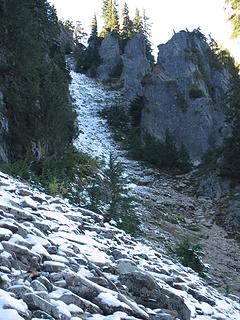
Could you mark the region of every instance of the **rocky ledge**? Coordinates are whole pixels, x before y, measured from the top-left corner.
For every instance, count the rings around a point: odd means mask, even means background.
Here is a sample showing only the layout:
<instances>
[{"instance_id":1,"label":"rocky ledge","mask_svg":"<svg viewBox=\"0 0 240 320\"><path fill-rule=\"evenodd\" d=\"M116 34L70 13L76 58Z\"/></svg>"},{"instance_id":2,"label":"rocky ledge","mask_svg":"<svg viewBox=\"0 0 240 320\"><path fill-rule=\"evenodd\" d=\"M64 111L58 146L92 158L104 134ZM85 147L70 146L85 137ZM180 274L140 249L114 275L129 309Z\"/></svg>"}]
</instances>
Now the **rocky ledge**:
<instances>
[{"instance_id":1,"label":"rocky ledge","mask_svg":"<svg viewBox=\"0 0 240 320\"><path fill-rule=\"evenodd\" d=\"M44 194L0 172L0 320L45 319L58 319L65 320L90 319L94 320L147 319L158 320L187 319L205 320L212 319L221 320L226 319L239 320L240 306L238 298L234 296L225 297L209 286L192 270L175 263L163 252L159 252L132 238L124 232L107 223L103 223L103 217L91 211L71 205L65 200Z\"/></svg>"}]
</instances>

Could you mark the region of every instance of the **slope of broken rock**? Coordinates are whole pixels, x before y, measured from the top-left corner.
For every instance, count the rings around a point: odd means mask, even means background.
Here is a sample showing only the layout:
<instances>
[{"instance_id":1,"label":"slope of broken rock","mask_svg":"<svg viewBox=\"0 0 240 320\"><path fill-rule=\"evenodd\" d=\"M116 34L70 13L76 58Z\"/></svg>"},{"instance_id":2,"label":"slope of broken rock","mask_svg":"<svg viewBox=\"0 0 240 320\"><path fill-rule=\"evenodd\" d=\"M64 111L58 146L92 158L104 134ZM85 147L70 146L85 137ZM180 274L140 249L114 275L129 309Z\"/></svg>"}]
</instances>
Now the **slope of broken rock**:
<instances>
[{"instance_id":1,"label":"slope of broken rock","mask_svg":"<svg viewBox=\"0 0 240 320\"><path fill-rule=\"evenodd\" d=\"M62 319L66 320L89 319L187 319L228 319L235 320L239 319L240 307L238 302L222 295L202 281L195 272L178 264L173 263L163 252L159 252L132 238L123 231L103 222L103 217L95 213L82 208L70 205L68 201L46 195L6 175L1 173L0 178L0 320L12 319L16 320L29 319Z\"/></svg>"}]
</instances>

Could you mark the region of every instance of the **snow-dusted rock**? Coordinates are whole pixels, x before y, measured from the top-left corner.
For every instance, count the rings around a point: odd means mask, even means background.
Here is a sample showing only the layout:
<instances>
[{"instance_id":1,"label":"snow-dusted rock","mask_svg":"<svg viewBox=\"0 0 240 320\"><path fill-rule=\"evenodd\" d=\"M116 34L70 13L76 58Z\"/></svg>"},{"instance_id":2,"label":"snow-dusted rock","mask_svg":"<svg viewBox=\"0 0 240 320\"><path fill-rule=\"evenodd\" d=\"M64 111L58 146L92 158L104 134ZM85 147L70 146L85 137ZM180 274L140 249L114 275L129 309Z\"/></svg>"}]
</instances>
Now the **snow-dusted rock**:
<instances>
[{"instance_id":1,"label":"snow-dusted rock","mask_svg":"<svg viewBox=\"0 0 240 320\"><path fill-rule=\"evenodd\" d=\"M34 293L26 293L23 298L23 299L30 309L34 310L39 309L53 316L54 317L58 317L59 315L59 313L55 307L49 302L42 298L38 295Z\"/></svg>"},{"instance_id":2,"label":"snow-dusted rock","mask_svg":"<svg viewBox=\"0 0 240 320\"><path fill-rule=\"evenodd\" d=\"M17 209L11 213L13 218L0 218L0 227L9 235L0 242L0 299L0 319L20 320L25 319L57 319L66 320L91 318L95 320L112 319L144 319L157 320L190 319L199 320L222 319L239 320L240 306L238 302L225 297L199 279L198 275L189 269L175 264L165 255L156 251L126 235L123 231L102 222L98 215L70 205L62 200L50 198L35 211L22 209L21 204L25 196L18 192L18 188L25 190L27 186L10 178L4 178L12 188L10 192L8 186L2 186L5 201L1 201L9 215L12 207ZM26 220L16 212L22 211L33 217ZM80 218L83 222L81 234L78 229ZM39 196L43 198L48 197L36 191ZM60 205L63 210L59 210L56 205Z\"/></svg>"},{"instance_id":3,"label":"snow-dusted rock","mask_svg":"<svg viewBox=\"0 0 240 320\"><path fill-rule=\"evenodd\" d=\"M12 235L12 231L7 229L3 228L0 227L0 241L4 240L8 240L10 239Z\"/></svg>"}]
</instances>

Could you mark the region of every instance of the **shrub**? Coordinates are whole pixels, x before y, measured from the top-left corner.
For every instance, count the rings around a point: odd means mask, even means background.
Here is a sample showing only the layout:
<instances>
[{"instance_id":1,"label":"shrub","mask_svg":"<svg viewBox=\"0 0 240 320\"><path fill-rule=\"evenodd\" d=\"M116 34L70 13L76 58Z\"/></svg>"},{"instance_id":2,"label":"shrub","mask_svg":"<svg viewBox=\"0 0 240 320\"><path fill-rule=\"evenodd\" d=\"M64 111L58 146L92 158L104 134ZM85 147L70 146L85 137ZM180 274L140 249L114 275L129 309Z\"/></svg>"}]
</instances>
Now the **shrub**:
<instances>
[{"instance_id":1,"label":"shrub","mask_svg":"<svg viewBox=\"0 0 240 320\"><path fill-rule=\"evenodd\" d=\"M98 167L97 162L89 156L74 149L70 149L60 158L47 158L38 162L34 161L30 163L26 161L17 161L11 164L1 166L1 169L5 172L15 177L18 177L28 181L34 182L41 186L44 190L52 195L58 195L64 197L68 197L71 202L78 204L82 201L81 194L90 180L92 179Z\"/></svg>"},{"instance_id":2,"label":"shrub","mask_svg":"<svg viewBox=\"0 0 240 320\"><path fill-rule=\"evenodd\" d=\"M64 182L63 181L59 181L56 177L51 177L51 179L48 184L48 187L47 187L50 194L54 196L57 195L63 197L67 196L68 190L66 187Z\"/></svg>"},{"instance_id":3,"label":"shrub","mask_svg":"<svg viewBox=\"0 0 240 320\"><path fill-rule=\"evenodd\" d=\"M189 97L192 99L196 99L200 98L204 96L204 93L200 88L193 84L189 89Z\"/></svg>"},{"instance_id":4,"label":"shrub","mask_svg":"<svg viewBox=\"0 0 240 320\"><path fill-rule=\"evenodd\" d=\"M190 242L189 238L186 238L177 244L174 250L175 253L183 265L191 268L197 272L201 277L206 277L207 268L206 267L202 261L202 258L204 254L200 245L198 244L195 245Z\"/></svg>"},{"instance_id":5,"label":"shrub","mask_svg":"<svg viewBox=\"0 0 240 320\"><path fill-rule=\"evenodd\" d=\"M116 66L115 66L110 75L111 78L119 78L121 76L123 69L123 63L121 59Z\"/></svg>"},{"instance_id":6,"label":"shrub","mask_svg":"<svg viewBox=\"0 0 240 320\"><path fill-rule=\"evenodd\" d=\"M138 96L131 102L130 107L129 113L130 113L132 125L135 127L139 127L141 122L141 116L142 110L144 105L143 98L142 96Z\"/></svg>"},{"instance_id":7,"label":"shrub","mask_svg":"<svg viewBox=\"0 0 240 320\"><path fill-rule=\"evenodd\" d=\"M187 110L188 105L187 104L186 100L184 96L181 92L177 92L176 98L176 102L177 104L183 112L186 112Z\"/></svg>"},{"instance_id":8,"label":"shrub","mask_svg":"<svg viewBox=\"0 0 240 320\"><path fill-rule=\"evenodd\" d=\"M189 172L191 170L192 166L190 157L188 152L184 144L182 144L180 150L178 152L178 167L181 171L182 172Z\"/></svg>"}]
</instances>

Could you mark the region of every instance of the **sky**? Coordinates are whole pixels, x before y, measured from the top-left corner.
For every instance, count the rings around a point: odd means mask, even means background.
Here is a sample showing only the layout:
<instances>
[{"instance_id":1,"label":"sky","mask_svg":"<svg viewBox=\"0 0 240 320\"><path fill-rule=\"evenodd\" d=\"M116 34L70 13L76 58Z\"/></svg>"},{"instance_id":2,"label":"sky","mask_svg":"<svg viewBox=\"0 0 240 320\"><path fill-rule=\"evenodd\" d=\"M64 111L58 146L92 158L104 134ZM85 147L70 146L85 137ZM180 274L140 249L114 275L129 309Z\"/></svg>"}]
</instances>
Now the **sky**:
<instances>
[{"instance_id":1,"label":"sky","mask_svg":"<svg viewBox=\"0 0 240 320\"><path fill-rule=\"evenodd\" d=\"M157 45L167 42L173 36L173 30L176 32L187 29L191 31L196 28L200 27L202 32L207 36L209 34L218 42L230 50L231 54L235 56L240 62L240 39L234 41L229 39L231 34L231 25L227 20L224 10L224 0L138 0L117 0L120 12L125 1L127 2L130 12L130 16L133 17L136 8L142 9L146 9L146 13L152 24L152 40L155 55L157 51ZM89 32L92 19L95 11L97 15L99 29L101 29L101 14L102 0L50 0L57 10L58 18L69 19L75 21L81 21L86 32Z\"/></svg>"}]
</instances>

